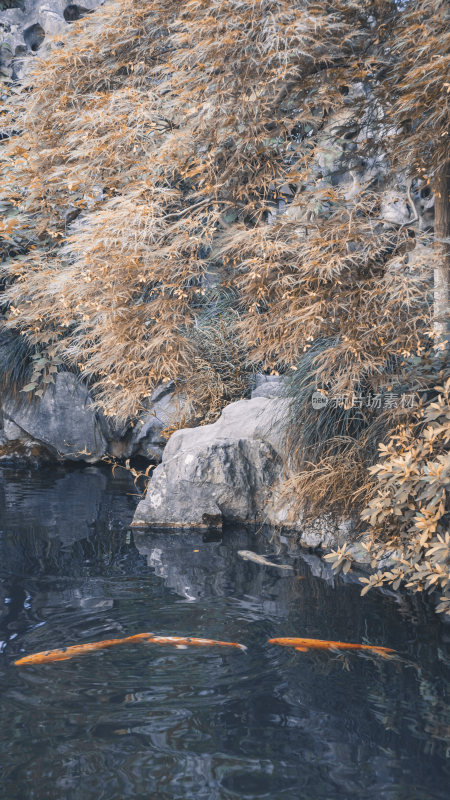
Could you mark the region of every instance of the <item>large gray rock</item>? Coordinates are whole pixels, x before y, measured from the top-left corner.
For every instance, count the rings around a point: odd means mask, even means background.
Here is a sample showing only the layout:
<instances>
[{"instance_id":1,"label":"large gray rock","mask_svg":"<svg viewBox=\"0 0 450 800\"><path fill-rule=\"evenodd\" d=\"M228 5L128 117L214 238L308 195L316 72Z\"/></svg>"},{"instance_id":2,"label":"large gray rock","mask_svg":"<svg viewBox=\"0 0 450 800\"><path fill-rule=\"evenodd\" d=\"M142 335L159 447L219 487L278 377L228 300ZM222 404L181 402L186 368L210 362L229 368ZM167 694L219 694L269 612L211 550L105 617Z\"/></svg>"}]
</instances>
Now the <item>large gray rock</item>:
<instances>
[{"instance_id":1,"label":"large gray rock","mask_svg":"<svg viewBox=\"0 0 450 800\"><path fill-rule=\"evenodd\" d=\"M177 431L170 439L164 452L161 465L156 468L144 499L139 502L132 525L137 527L170 528L221 528L223 521L266 524L294 535L296 543L312 549L331 549L353 539L353 527L350 519L337 520L325 513L312 522L307 522L298 510L298 502L277 504L277 486L282 477L283 449L283 421L289 401L278 397L253 396L251 400L242 400L227 406L214 424ZM279 382L262 380L259 385L279 389Z\"/></svg>"},{"instance_id":2,"label":"large gray rock","mask_svg":"<svg viewBox=\"0 0 450 800\"><path fill-rule=\"evenodd\" d=\"M286 406L285 401L260 397L249 400L242 400L231 404L224 409L220 418L215 423L197 428L178 430L170 439L164 452L162 464L156 468L145 498L139 503L133 522L133 526L220 528L223 520L254 523L262 520L266 496L274 482L280 477L282 444L281 423Z\"/></svg>"},{"instance_id":3,"label":"large gray rock","mask_svg":"<svg viewBox=\"0 0 450 800\"><path fill-rule=\"evenodd\" d=\"M83 0L79 3L74 3L67 0L8 0L6 9L0 10L0 75L14 80L22 77L29 62L28 56L33 56L39 51L45 50L50 37L64 34L71 24L93 10L105 0Z\"/></svg>"},{"instance_id":4,"label":"large gray rock","mask_svg":"<svg viewBox=\"0 0 450 800\"><path fill-rule=\"evenodd\" d=\"M413 209L409 205L406 197L401 191L394 189L389 189L382 193L380 199L380 218L386 222L398 225L403 225L407 224L415 214Z\"/></svg>"},{"instance_id":5,"label":"large gray rock","mask_svg":"<svg viewBox=\"0 0 450 800\"><path fill-rule=\"evenodd\" d=\"M169 425L174 424L181 413L182 400L174 398L173 383L158 387L148 400L147 409L139 420L121 422L105 416L97 409L87 387L71 373L61 372L56 375L55 385L49 387L41 399L34 397L31 401L25 395L3 396L0 411L0 445L7 445L5 453L9 459L16 445L18 455L23 455L25 442L36 452L44 445L46 454L70 460L82 460L92 463L100 460L105 455L122 460L137 455L159 464L167 439L161 432Z\"/></svg>"},{"instance_id":6,"label":"large gray rock","mask_svg":"<svg viewBox=\"0 0 450 800\"><path fill-rule=\"evenodd\" d=\"M276 501L277 492L275 486L272 495L275 499L270 499L265 508L265 523L280 530L295 534L295 540L304 547L327 550L340 546L351 541L354 537L354 526L352 520L348 518L339 519L325 512L319 517L313 520L306 519L304 514L298 510L298 502L294 501L290 504L286 500L282 506Z\"/></svg>"},{"instance_id":7,"label":"large gray rock","mask_svg":"<svg viewBox=\"0 0 450 800\"><path fill-rule=\"evenodd\" d=\"M107 446L93 403L87 388L71 373L62 372L56 375L55 384L49 386L43 397L30 402L9 395L2 399L4 423L4 435L10 441L30 438L45 445L50 451L68 460L98 461L106 452Z\"/></svg>"},{"instance_id":8,"label":"large gray rock","mask_svg":"<svg viewBox=\"0 0 450 800\"><path fill-rule=\"evenodd\" d=\"M255 377L255 384L251 394L251 398L259 397L274 398L282 395L283 391L282 378L279 376L271 375L257 374Z\"/></svg>"},{"instance_id":9,"label":"large gray rock","mask_svg":"<svg viewBox=\"0 0 450 800\"><path fill-rule=\"evenodd\" d=\"M133 456L141 456L153 462L159 463L168 438L162 433L168 426L175 425L179 419L182 412L182 399L175 398L173 381L157 387L153 392L146 403L146 409L139 418L123 422L105 417L100 411L99 416L102 431L107 441L108 447L108 454L116 458L129 458Z\"/></svg>"}]
</instances>

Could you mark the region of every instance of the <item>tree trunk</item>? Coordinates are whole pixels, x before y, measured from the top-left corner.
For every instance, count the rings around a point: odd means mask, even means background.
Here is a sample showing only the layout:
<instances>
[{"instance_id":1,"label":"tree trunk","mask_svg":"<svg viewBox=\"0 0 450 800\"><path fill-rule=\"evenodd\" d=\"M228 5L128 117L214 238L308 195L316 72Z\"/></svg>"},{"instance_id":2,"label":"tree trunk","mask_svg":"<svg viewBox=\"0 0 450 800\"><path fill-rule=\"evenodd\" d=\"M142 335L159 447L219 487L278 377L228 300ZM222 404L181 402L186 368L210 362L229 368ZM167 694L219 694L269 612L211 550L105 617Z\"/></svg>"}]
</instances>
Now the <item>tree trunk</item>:
<instances>
[{"instance_id":1,"label":"tree trunk","mask_svg":"<svg viewBox=\"0 0 450 800\"><path fill-rule=\"evenodd\" d=\"M433 187L435 202L434 236L438 244L437 250L438 260L434 270L434 329L436 337L436 344L449 348L449 313L450 291L450 245L448 240L450 236L450 163L446 163L435 176Z\"/></svg>"}]
</instances>

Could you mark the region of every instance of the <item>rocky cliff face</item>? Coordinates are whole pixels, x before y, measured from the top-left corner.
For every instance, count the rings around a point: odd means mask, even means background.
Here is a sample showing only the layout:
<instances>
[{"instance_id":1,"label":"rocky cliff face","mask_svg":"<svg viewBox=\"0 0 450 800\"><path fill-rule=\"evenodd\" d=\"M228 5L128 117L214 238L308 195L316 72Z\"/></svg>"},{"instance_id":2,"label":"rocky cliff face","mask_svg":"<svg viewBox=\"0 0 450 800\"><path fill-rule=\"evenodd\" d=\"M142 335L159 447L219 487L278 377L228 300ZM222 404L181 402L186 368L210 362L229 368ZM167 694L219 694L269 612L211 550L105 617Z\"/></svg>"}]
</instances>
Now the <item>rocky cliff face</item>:
<instances>
[{"instance_id":1,"label":"rocky cliff face","mask_svg":"<svg viewBox=\"0 0 450 800\"><path fill-rule=\"evenodd\" d=\"M127 458L137 455L162 463L155 471L146 496L137 509L134 525L157 527L221 527L224 521L288 525L289 509L278 510L271 497L282 472L283 449L281 420L285 401L278 397L279 381L261 379L249 400L242 400L227 407L218 421L212 425L178 431L170 440L163 454L165 439L162 433L177 418L177 408L170 387L159 388L149 400L147 409L133 424L117 427L99 413L87 388L68 372L60 372L42 398L18 400L17 395L5 395L0 413L0 457L36 458L44 454L49 458L97 462L106 456ZM31 60L50 46L50 38L61 36L78 20L101 5L104 0L82 0L82 5L63 0L0 0L0 72L7 81L19 81ZM428 230L433 220L433 200L426 187L422 188L388 180L382 163L365 166L355 162L354 168L347 172L341 169L345 152L331 147L331 128L324 130L323 147L318 156L323 179L343 182L349 198L359 185L380 178L384 188L380 195L380 216L387 225L405 225L417 216L420 230ZM290 526L302 531L302 542L310 546L334 546L348 539L349 526L337 526L323 516L314 526L306 527L298 517ZM295 215L295 206L283 199L274 214ZM344 148L353 148L351 141Z\"/></svg>"},{"instance_id":2,"label":"rocky cliff face","mask_svg":"<svg viewBox=\"0 0 450 800\"><path fill-rule=\"evenodd\" d=\"M5 393L0 404L0 460L40 464L42 460L99 462L104 459L140 456L154 463L162 462L155 470L146 495L136 510L133 525L146 528L179 528L221 529L224 523L265 524L301 532L301 543L309 547L333 547L348 540L352 527L345 523L339 525L325 515L312 524L306 524L298 515L294 518L285 504L282 509L276 503L277 485L282 478L284 446L283 424L288 402L284 397L281 378L257 375L251 397L228 405L214 424L177 430L167 442L163 431L176 423L182 413L182 400L175 397L172 384L162 385L152 394L140 418L119 426L99 412L88 389L73 373L62 371L54 375L54 383L48 385L42 398L26 393Z\"/></svg>"},{"instance_id":3,"label":"rocky cliff face","mask_svg":"<svg viewBox=\"0 0 450 800\"><path fill-rule=\"evenodd\" d=\"M140 418L127 424L118 425L106 418L98 411L86 386L72 373L62 371L58 373L41 398L33 397L27 394L6 393L0 401L0 459L22 458L35 460L39 455L58 460L97 462L105 456L116 458L128 458L132 456L141 456L155 462L160 461L166 441L163 430L174 422L179 412L178 401L174 400L172 384L168 384L155 390Z\"/></svg>"},{"instance_id":4,"label":"rocky cliff face","mask_svg":"<svg viewBox=\"0 0 450 800\"><path fill-rule=\"evenodd\" d=\"M39 51L46 48L51 37L60 35L74 22L92 11L105 0L82 0L82 3L71 3L66 0L0 0L0 76L15 80L22 78L28 59Z\"/></svg>"}]
</instances>

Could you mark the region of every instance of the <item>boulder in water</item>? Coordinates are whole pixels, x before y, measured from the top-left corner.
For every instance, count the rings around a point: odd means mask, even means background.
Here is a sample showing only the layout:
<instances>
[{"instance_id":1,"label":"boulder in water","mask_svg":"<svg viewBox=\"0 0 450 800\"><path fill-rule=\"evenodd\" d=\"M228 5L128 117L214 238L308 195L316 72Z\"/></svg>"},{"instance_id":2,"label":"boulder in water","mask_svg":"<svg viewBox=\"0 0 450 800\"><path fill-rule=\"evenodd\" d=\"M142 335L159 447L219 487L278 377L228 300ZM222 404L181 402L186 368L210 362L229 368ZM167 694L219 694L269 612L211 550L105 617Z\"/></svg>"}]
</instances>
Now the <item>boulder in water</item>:
<instances>
[{"instance_id":1,"label":"boulder in water","mask_svg":"<svg viewBox=\"0 0 450 800\"><path fill-rule=\"evenodd\" d=\"M179 430L172 435L164 451L162 462L155 470L144 499L139 503L133 522L133 526L171 527L220 528L223 520L248 523L262 522L266 497L275 481L280 477L282 443L281 422L286 403L278 398L256 397L250 400L241 400L226 407L215 423L195 428Z\"/></svg>"}]
</instances>

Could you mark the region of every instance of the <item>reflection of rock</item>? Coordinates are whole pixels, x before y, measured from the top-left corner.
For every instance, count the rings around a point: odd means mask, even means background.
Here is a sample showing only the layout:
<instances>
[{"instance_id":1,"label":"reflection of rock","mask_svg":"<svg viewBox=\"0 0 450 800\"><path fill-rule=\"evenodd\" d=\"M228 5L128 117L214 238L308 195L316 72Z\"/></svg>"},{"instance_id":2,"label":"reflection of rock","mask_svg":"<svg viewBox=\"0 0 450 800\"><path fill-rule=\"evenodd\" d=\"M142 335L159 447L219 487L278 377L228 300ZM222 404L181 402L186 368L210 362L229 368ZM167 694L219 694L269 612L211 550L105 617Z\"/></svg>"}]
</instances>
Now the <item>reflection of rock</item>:
<instances>
[{"instance_id":1,"label":"reflection of rock","mask_svg":"<svg viewBox=\"0 0 450 800\"><path fill-rule=\"evenodd\" d=\"M280 476L282 439L279 425L285 405L283 400L257 397L251 400L242 400L231 404L224 409L219 420L210 425L176 431L170 439L164 452L162 463L155 471L145 498L140 502L133 521L134 525L165 527L221 527L222 519L252 523L261 520L265 497L275 479Z\"/></svg>"},{"instance_id":2,"label":"reflection of rock","mask_svg":"<svg viewBox=\"0 0 450 800\"><path fill-rule=\"evenodd\" d=\"M88 612L94 612L99 613L110 610L114 605L114 598L105 596L105 581L94 577L84 578L79 578L77 585L59 585L57 589L47 586L36 594L35 601L35 606L41 616L47 617L55 609L60 607L73 610L78 609Z\"/></svg>"},{"instance_id":3,"label":"reflection of rock","mask_svg":"<svg viewBox=\"0 0 450 800\"><path fill-rule=\"evenodd\" d=\"M0 576L17 578L24 574L48 576L39 587L39 605L58 607L58 595L66 610L71 606L89 611L101 611L112 606L111 600L125 591L123 584L114 585L114 596L106 586L102 574L111 576L115 571L122 575L125 563L128 569L148 571L133 545L126 544L125 531L136 502L128 493L132 491L133 483L129 476L122 471L113 476L110 469L91 466L66 468L52 465L38 470L26 470L0 466ZM62 581L55 585L54 576L62 577Z\"/></svg>"},{"instance_id":4,"label":"reflection of rock","mask_svg":"<svg viewBox=\"0 0 450 800\"><path fill-rule=\"evenodd\" d=\"M55 536L67 546L88 536L99 515L108 482L108 476L93 466L79 472L55 472L49 469L43 471L31 481L18 472L17 480L12 472L5 484L0 500L0 518L6 527L21 526L24 536L30 532L31 537L42 528L46 530L46 535ZM30 539L28 543L31 556L36 548ZM31 532L30 519L36 521Z\"/></svg>"},{"instance_id":5,"label":"reflection of rock","mask_svg":"<svg viewBox=\"0 0 450 800\"><path fill-rule=\"evenodd\" d=\"M246 562L237 558L237 552L241 547L269 551L273 558L273 542L260 535L256 535L243 528L234 528L229 532L211 534L196 532L176 532L155 531L151 533L138 531L134 532L134 542L140 554L146 558L148 566L152 568L157 576L163 579L165 585L187 600L194 601L209 597L228 597L233 585L233 593L244 598L238 602L246 608L249 616L260 617L262 613L277 617L285 612L285 601L296 585L285 579L291 577L292 573L280 571L257 564ZM267 596L267 586L271 586L270 597ZM279 558L287 558L285 554Z\"/></svg>"},{"instance_id":6,"label":"reflection of rock","mask_svg":"<svg viewBox=\"0 0 450 800\"><path fill-rule=\"evenodd\" d=\"M167 586L181 596L189 600L193 600L209 596L222 596L226 594L227 551L222 545L222 540L205 543L201 533L171 535L166 533L154 533L150 535L135 533L134 542L140 554L146 557L148 566L153 569L158 577L162 578Z\"/></svg>"}]
</instances>

